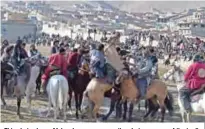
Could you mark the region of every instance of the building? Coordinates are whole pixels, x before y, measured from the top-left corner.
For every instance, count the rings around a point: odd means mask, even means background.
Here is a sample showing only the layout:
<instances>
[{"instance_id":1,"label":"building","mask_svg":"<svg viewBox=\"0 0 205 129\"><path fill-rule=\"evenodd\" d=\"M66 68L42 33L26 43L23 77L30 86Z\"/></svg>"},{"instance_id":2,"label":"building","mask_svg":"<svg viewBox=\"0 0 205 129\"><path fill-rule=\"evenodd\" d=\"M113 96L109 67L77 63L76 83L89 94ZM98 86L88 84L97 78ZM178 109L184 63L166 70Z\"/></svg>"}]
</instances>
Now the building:
<instances>
[{"instance_id":1,"label":"building","mask_svg":"<svg viewBox=\"0 0 205 129\"><path fill-rule=\"evenodd\" d=\"M179 34L181 35L190 36L194 36L205 37L205 23L189 22L182 22L178 24L179 28Z\"/></svg>"},{"instance_id":2,"label":"building","mask_svg":"<svg viewBox=\"0 0 205 129\"><path fill-rule=\"evenodd\" d=\"M38 32L38 30L36 24L31 23L27 21L2 21L1 26L1 33L2 39L6 39L10 42L12 43L17 42L15 41L19 38L18 37L22 38L26 36L26 37L35 38L35 37Z\"/></svg>"}]
</instances>

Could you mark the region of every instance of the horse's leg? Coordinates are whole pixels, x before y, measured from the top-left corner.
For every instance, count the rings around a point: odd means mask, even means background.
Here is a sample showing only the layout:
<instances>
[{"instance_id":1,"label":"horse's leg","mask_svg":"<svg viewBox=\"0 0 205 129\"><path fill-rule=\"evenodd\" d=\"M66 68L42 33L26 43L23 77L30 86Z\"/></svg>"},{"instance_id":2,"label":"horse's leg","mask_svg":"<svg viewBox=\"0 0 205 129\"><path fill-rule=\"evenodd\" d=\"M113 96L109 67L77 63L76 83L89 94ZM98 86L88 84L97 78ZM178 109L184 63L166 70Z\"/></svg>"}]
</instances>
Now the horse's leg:
<instances>
[{"instance_id":1,"label":"horse's leg","mask_svg":"<svg viewBox=\"0 0 205 129\"><path fill-rule=\"evenodd\" d=\"M123 116L123 120L126 120L127 112L127 99L123 104L124 112Z\"/></svg>"},{"instance_id":2,"label":"horse's leg","mask_svg":"<svg viewBox=\"0 0 205 129\"><path fill-rule=\"evenodd\" d=\"M153 104L149 104L152 102L150 100L146 100L149 102L148 112L143 116L142 121L145 121L149 115L153 110Z\"/></svg>"},{"instance_id":3,"label":"horse's leg","mask_svg":"<svg viewBox=\"0 0 205 129\"><path fill-rule=\"evenodd\" d=\"M59 115L59 109L57 101L56 101L54 105L53 103L54 111L55 109L54 114L54 120L56 121Z\"/></svg>"},{"instance_id":4,"label":"horse's leg","mask_svg":"<svg viewBox=\"0 0 205 129\"><path fill-rule=\"evenodd\" d=\"M121 118L122 114L122 104L120 103L120 99L118 99L116 105L116 116L117 120L119 118Z\"/></svg>"},{"instance_id":5,"label":"horse's leg","mask_svg":"<svg viewBox=\"0 0 205 129\"><path fill-rule=\"evenodd\" d=\"M78 110L79 106L78 108L79 103L78 94L75 92L74 91L75 96L75 100L76 112L76 119L80 118L79 117Z\"/></svg>"},{"instance_id":6,"label":"horse's leg","mask_svg":"<svg viewBox=\"0 0 205 129\"><path fill-rule=\"evenodd\" d=\"M50 116L51 106L51 99L49 94L48 99L49 99L48 104L48 111L46 117L49 117Z\"/></svg>"},{"instance_id":7,"label":"horse's leg","mask_svg":"<svg viewBox=\"0 0 205 129\"><path fill-rule=\"evenodd\" d=\"M81 112L81 108L83 97L83 93L80 93L79 96L79 103L78 107L80 112Z\"/></svg>"},{"instance_id":8,"label":"horse's leg","mask_svg":"<svg viewBox=\"0 0 205 129\"><path fill-rule=\"evenodd\" d=\"M148 100L145 100L145 113L149 112L148 111L148 107L149 105Z\"/></svg>"},{"instance_id":9,"label":"horse's leg","mask_svg":"<svg viewBox=\"0 0 205 129\"><path fill-rule=\"evenodd\" d=\"M141 106L139 101L138 106L138 111L140 111Z\"/></svg>"},{"instance_id":10,"label":"horse's leg","mask_svg":"<svg viewBox=\"0 0 205 129\"><path fill-rule=\"evenodd\" d=\"M160 100L159 101L161 112L161 122L164 122L165 109L164 100L162 99Z\"/></svg>"},{"instance_id":11,"label":"horse's leg","mask_svg":"<svg viewBox=\"0 0 205 129\"><path fill-rule=\"evenodd\" d=\"M130 104L129 109L128 123L129 122L133 121L132 120L132 115L134 106L134 102L132 102L134 101L130 102L129 106Z\"/></svg>"},{"instance_id":12,"label":"horse's leg","mask_svg":"<svg viewBox=\"0 0 205 129\"><path fill-rule=\"evenodd\" d=\"M27 94L26 93L26 97L28 106L28 112L31 113L31 95Z\"/></svg>"},{"instance_id":13,"label":"horse's leg","mask_svg":"<svg viewBox=\"0 0 205 129\"><path fill-rule=\"evenodd\" d=\"M190 122L191 113L188 113L186 114L187 118L187 122Z\"/></svg>"},{"instance_id":14,"label":"horse's leg","mask_svg":"<svg viewBox=\"0 0 205 129\"><path fill-rule=\"evenodd\" d=\"M4 107L6 107L6 104L3 93L4 89L4 84L2 82L1 87L1 100L3 104Z\"/></svg>"},{"instance_id":15,"label":"horse's leg","mask_svg":"<svg viewBox=\"0 0 205 129\"><path fill-rule=\"evenodd\" d=\"M110 115L111 115L114 110L115 106L115 100L113 99L111 99L110 109L108 113L101 119L103 120L107 120ZM117 112L117 111L116 110L116 112Z\"/></svg>"},{"instance_id":16,"label":"horse's leg","mask_svg":"<svg viewBox=\"0 0 205 129\"><path fill-rule=\"evenodd\" d=\"M21 101L21 96L17 96L17 114L19 117L19 119L22 119L23 118L20 113Z\"/></svg>"},{"instance_id":17,"label":"horse's leg","mask_svg":"<svg viewBox=\"0 0 205 129\"><path fill-rule=\"evenodd\" d=\"M159 105L155 105L157 106L154 106L154 109L151 114L151 117L154 117L159 108ZM156 119L158 119L158 115L157 114Z\"/></svg>"},{"instance_id":18,"label":"horse's leg","mask_svg":"<svg viewBox=\"0 0 205 129\"><path fill-rule=\"evenodd\" d=\"M180 112L182 120L182 122L186 122L185 117L185 113L182 109Z\"/></svg>"},{"instance_id":19,"label":"horse's leg","mask_svg":"<svg viewBox=\"0 0 205 129\"><path fill-rule=\"evenodd\" d=\"M94 120L97 121L97 115L100 108L100 104L98 103L97 102L94 106L94 108L92 112L93 114Z\"/></svg>"},{"instance_id":20,"label":"horse's leg","mask_svg":"<svg viewBox=\"0 0 205 129\"><path fill-rule=\"evenodd\" d=\"M63 105L63 113L64 121L65 123L67 118L66 115L66 110L67 104L67 100L68 99L64 100ZM67 96L67 95L68 94L64 95ZM65 97L64 96L64 98L65 98Z\"/></svg>"},{"instance_id":21,"label":"horse's leg","mask_svg":"<svg viewBox=\"0 0 205 129\"><path fill-rule=\"evenodd\" d=\"M72 92L73 92L71 88L69 88L69 96L68 105L71 110L71 104L72 96Z\"/></svg>"}]
</instances>

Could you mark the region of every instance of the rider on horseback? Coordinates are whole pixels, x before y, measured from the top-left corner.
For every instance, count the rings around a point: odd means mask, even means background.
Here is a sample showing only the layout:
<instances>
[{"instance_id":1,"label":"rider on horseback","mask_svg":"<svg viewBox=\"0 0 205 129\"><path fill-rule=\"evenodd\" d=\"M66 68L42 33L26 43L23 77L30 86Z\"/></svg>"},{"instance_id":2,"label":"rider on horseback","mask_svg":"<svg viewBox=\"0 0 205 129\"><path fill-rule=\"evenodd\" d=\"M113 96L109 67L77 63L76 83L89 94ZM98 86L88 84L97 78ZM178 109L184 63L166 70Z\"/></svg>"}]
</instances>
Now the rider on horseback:
<instances>
[{"instance_id":1,"label":"rider on horseback","mask_svg":"<svg viewBox=\"0 0 205 129\"><path fill-rule=\"evenodd\" d=\"M28 53L28 56L31 57L36 55L39 54L38 50L36 49L35 44L31 44L30 49Z\"/></svg>"},{"instance_id":2,"label":"rider on horseback","mask_svg":"<svg viewBox=\"0 0 205 129\"><path fill-rule=\"evenodd\" d=\"M10 43L6 40L5 39L2 43L1 52L1 56L4 52L4 50L9 44Z\"/></svg>"},{"instance_id":3,"label":"rider on horseback","mask_svg":"<svg viewBox=\"0 0 205 129\"><path fill-rule=\"evenodd\" d=\"M186 84L183 88L181 88L179 92L180 92L180 97L183 105L186 111L191 111L191 106L189 101L190 97L200 92L204 92L205 86L205 63L203 61L203 57L199 55L196 55L194 58L194 62L188 69L184 77ZM201 70L202 72L199 75L199 73ZM200 75L201 74L203 75Z\"/></svg>"},{"instance_id":4,"label":"rider on horseback","mask_svg":"<svg viewBox=\"0 0 205 129\"><path fill-rule=\"evenodd\" d=\"M25 46L26 44L22 42L23 41L19 39L18 41L17 39L16 46L15 44L14 49L12 57L12 63L13 61L15 68L16 66L17 71L18 69L20 73L23 69L23 67L19 66L22 64L20 64L22 60L23 59L28 58L27 51L26 53Z\"/></svg>"},{"instance_id":5,"label":"rider on horseback","mask_svg":"<svg viewBox=\"0 0 205 129\"><path fill-rule=\"evenodd\" d=\"M1 57L1 62L4 63L8 63L10 61L14 47L13 45L6 47Z\"/></svg>"},{"instance_id":6,"label":"rider on horseback","mask_svg":"<svg viewBox=\"0 0 205 129\"><path fill-rule=\"evenodd\" d=\"M144 52L143 50L143 58L144 58L141 62L138 67L139 68L137 72L137 85L140 91L140 96L141 94L140 98L143 98L145 96L148 85L149 86L151 78L151 70L153 65L151 57L149 51L145 50Z\"/></svg>"},{"instance_id":7,"label":"rider on horseback","mask_svg":"<svg viewBox=\"0 0 205 129\"><path fill-rule=\"evenodd\" d=\"M154 50L152 47L150 50L151 58L153 65L152 69L151 70L151 77L152 79L156 79L159 78L158 71L158 63L157 65L158 61L158 60L154 52Z\"/></svg>"},{"instance_id":8,"label":"rider on horseback","mask_svg":"<svg viewBox=\"0 0 205 129\"><path fill-rule=\"evenodd\" d=\"M103 43L102 45L101 43L98 47L98 48L91 56L91 60L90 65L91 63L91 69L93 73L94 73L96 78L103 78L105 77L104 72L105 60L104 51L103 53L104 47Z\"/></svg>"},{"instance_id":9,"label":"rider on horseback","mask_svg":"<svg viewBox=\"0 0 205 129\"><path fill-rule=\"evenodd\" d=\"M76 76L78 72L78 67L80 63L83 52L83 50L81 49L76 50L78 49L74 49L73 51L68 54L67 63L68 64L67 68L69 76L69 79L74 79Z\"/></svg>"},{"instance_id":10,"label":"rider on horseback","mask_svg":"<svg viewBox=\"0 0 205 129\"><path fill-rule=\"evenodd\" d=\"M67 77L67 73L66 68L67 70L67 64L65 56L65 50L64 48L60 48L59 53L53 54L49 57L48 64L47 68L46 69L44 75L43 73L41 80L42 78L42 86L45 94L46 92L46 88L47 82L50 76L51 76L50 73L50 72L55 71L56 71L60 70L60 74L65 75L63 76Z\"/></svg>"}]
</instances>

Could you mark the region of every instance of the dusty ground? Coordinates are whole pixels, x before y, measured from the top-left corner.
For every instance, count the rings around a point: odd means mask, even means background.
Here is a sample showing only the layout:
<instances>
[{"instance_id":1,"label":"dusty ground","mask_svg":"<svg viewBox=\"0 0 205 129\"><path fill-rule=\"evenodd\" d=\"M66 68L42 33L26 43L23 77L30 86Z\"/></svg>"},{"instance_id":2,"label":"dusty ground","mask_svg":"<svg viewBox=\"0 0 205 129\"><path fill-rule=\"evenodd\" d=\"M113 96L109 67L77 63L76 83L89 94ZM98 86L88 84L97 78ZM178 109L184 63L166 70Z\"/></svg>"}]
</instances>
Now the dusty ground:
<instances>
[{"instance_id":1,"label":"dusty ground","mask_svg":"<svg viewBox=\"0 0 205 129\"><path fill-rule=\"evenodd\" d=\"M6 109L1 106L1 122L53 122L53 116L49 117L50 118L45 117L47 112L47 98L45 98L41 96L37 96L33 102L32 100L32 114L28 113L27 109L27 105L24 98L23 98L21 112L24 117L23 119L19 119L16 114L17 107L16 106L16 99L14 98L6 97L5 99L8 105ZM168 114L166 114L165 118L165 122L180 122L181 120L180 116L178 113L178 108L177 103L175 103L175 113L173 117L168 116ZM90 121L86 119L80 120L82 119L77 120L75 119L75 115L74 110L72 111L68 111L67 114L67 122L86 122ZM139 112L136 105L135 108L133 115L134 122L140 122L141 119L144 112L143 110ZM205 116L203 115L195 115L192 117L192 121L195 122L204 122L205 120ZM101 109L101 111L104 115L109 109L109 99L105 99L104 103ZM41 47L43 46L39 47L40 50L43 55L49 55L50 51L51 50L47 47ZM175 87L169 87L169 89L172 93L175 98L175 102L178 102L176 100L177 93ZM161 66L160 65L160 69L159 74L161 75L167 71L168 69L167 67ZM114 112L111 117L108 121L109 122L120 122L116 120L114 118ZM62 119L61 119L57 122L62 122ZM71 104L74 105L74 102ZM74 108L75 107L71 108L74 109Z\"/></svg>"},{"instance_id":2,"label":"dusty ground","mask_svg":"<svg viewBox=\"0 0 205 129\"><path fill-rule=\"evenodd\" d=\"M53 119L53 112L51 116L47 118L46 116L47 110L47 98L45 98L41 96L37 96L33 102L32 100L32 114L28 113L27 106L27 105L24 98L24 101L23 99L21 111L24 117L23 119L19 119L16 114L16 109L17 111L16 104L16 99L14 98L6 98L7 105L8 105L6 109L1 109L1 122L54 122ZM172 93L175 99L175 105L174 103L175 112L173 116L171 118L166 112L165 118L165 122L180 122L181 120L181 118L178 112L178 108L176 98L177 95L175 87L169 87L169 89ZM83 119L76 120L75 117L74 105L74 101L72 102L73 108L72 106L72 111L68 110L67 113L67 122L93 122L87 119ZM144 110L142 107L141 111L138 111L138 107L136 104L135 107L133 115L133 122L141 122L141 119L144 112ZM100 112L104 114L108 112L109 108L110 100L106 98L102 107L101 108ZM194 115L191 120L193 121L191 122L204 122L205 120L205 115ZM117 119L116 121L114 117L115 115L115 111L111 116L109 120L106 122L119 122ZM56 122L63 122L62 117ZM143 102L141 105L143 106ZM159 122L157 121L155 120L155 122Z\"/></svg>"}]
</instances>

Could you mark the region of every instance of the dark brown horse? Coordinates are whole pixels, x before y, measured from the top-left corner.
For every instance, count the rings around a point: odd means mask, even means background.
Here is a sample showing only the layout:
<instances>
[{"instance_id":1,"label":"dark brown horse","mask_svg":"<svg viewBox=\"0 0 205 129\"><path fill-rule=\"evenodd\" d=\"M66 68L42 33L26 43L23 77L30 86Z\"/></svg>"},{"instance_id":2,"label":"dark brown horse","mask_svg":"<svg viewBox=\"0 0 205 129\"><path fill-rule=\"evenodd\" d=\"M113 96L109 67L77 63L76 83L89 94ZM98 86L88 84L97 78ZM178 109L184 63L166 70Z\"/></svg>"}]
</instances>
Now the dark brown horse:
<instances>
[{"instance_id":1,"label":"dark brown horse","mask_svg":"<svg viewBox=\"0 0 205 129\"><path fill-rule=\"evenodd\" d=\"M89 65L87 61L84 61L78 71L77 75L72 79L70 79L69 86L70 87L69 94L69 99L68 104L71 109L71 104L72 94L74 91L75 99L76 113L76 117L78 120L79 116L78 111L81 111L81 106L83 97L83 93L85 90L90 80L89 69Z\"/></svg>"}]
</instances>

